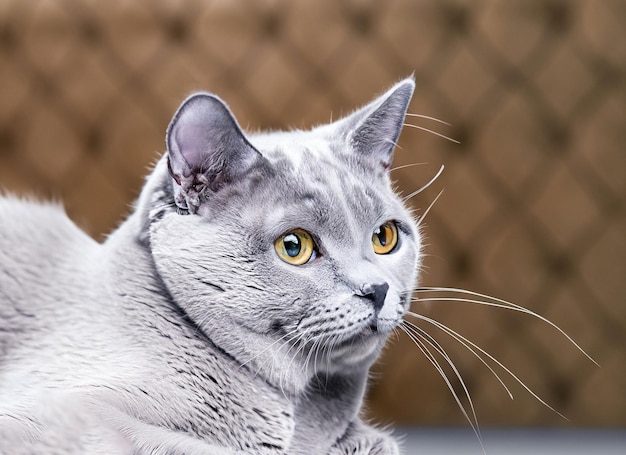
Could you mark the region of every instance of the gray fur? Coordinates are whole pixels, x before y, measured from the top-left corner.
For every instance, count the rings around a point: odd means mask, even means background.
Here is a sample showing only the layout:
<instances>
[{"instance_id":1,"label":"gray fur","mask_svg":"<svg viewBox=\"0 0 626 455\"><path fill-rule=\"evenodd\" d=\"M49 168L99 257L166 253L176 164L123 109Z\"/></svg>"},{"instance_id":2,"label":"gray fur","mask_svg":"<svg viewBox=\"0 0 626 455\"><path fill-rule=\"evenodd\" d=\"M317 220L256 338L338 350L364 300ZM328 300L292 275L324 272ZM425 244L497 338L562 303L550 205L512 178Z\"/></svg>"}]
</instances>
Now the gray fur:
<instances>
[{"instance_id":1,"label":"gray fur","mask_svg":"<svg viewBox=\"0 0 626 455\"><path fill-rule=\"evenodd\" d=\"M149 176L132 215L101 245L82 233L59 207L10 197L0 198L0 453L21 454L397 454L399 448L390 435L363 423L358 417L369 368L407 309L420 258L420 237L413 219L391 187L387 169L415 83L409 78L346 119L308 131L282 132L244 136L227 107L214 95L200 94L186 100L168 128L168 151ZM274 239L296 227L312 232L321 251L315 261L299 267L283 262L273 249ZM373 230L387 220L396 220L401 230L399 244L391 254L375 255L370 241ZM385 282L389 287L382 308L375 308L363 289Z\"/></svg>"}]
</instances>

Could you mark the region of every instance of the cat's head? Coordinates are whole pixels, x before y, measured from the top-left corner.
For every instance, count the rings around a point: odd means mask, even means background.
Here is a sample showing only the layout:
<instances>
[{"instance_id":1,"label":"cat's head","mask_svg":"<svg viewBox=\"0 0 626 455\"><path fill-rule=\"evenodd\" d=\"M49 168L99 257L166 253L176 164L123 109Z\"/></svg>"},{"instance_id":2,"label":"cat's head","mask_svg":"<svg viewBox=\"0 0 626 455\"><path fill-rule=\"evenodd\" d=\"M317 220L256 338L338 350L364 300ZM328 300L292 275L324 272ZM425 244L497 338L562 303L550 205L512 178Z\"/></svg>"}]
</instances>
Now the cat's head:
<instances>
[{"instance_id":1,"label":"cat's head","mask_svg":"<svg viewBox=\"0 0 626 455\"><path fill-rule=\"evenodd\" d=\"M389 174L392 155L414 88L413 79L404 80L363 108L340 120L311 130L244 135L227 106L214 95L199 93L184 101L167 130L167 155L160 164L164 178L149 216L149 243L157 268L174 299L203 332L239 360L263 367L264 362L275 363L271 368L292 367L311 372L368 368L407 310L420 259L420 237L412 216L393 190Z\"/></svg>"}]
</instances>

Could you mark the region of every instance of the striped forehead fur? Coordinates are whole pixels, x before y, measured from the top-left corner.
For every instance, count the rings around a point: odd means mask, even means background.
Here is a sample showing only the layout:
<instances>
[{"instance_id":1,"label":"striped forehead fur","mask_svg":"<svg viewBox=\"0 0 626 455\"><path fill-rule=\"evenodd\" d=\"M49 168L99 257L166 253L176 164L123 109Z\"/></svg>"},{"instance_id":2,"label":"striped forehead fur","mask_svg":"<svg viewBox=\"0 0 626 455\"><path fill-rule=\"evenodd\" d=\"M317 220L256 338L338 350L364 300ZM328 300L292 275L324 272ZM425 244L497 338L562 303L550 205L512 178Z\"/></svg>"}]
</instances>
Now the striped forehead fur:
<instances>
[{"instance_id":1,"label":"striped forehead fur","mask_svg":"<svg viewBox=\"0 0 626 455\"><path fill-rule=\"evenodd\" d=\"M250 139L263 156L270 162L275 173L270 185L273 196L280 201L282 206L295 208L302 207L321 225L333 222L342 224L336 228L350 228L346 234L353 235L357 233L353 224L366 225L376 221L383 221L386 211L386 199L393 197L386 174L380 169L371 166L368 160L355 158L353 150L346 150L347 144L336 143L328 138L318 138L315 131L307 132L296 132L256 136Z\"/></svg>"}]
</instances>

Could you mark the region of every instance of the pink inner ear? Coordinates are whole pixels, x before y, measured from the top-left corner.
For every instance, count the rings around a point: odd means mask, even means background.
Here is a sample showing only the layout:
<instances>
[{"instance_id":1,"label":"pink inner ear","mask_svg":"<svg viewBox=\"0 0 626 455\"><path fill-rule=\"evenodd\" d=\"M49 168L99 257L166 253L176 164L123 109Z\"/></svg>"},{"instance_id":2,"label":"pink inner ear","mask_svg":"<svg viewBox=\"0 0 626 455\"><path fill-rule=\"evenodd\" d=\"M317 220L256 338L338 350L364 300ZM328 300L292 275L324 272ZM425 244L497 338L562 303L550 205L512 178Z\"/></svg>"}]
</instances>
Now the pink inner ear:
<instances>
[{"instance_id":1,"label":"pink inner ear","mask_svg":"<svg viewBox=\"0 0 626 455\"><path fill-rule=\"evenodd\" d=\"M182 176L187 177L195 173L202 173L207 162L210 151L211 139L208 127L194 123L180 125L175 129L173 141L178 149L178 153L182 159L182 170Z\"/></svg>"},{"instance_id":2,"label":"pink inner ear","mask_svg":"<svg viewBox=\"0 0 626 455\"><path fill-rule=\"evenodd\" d=\"M197 93L185 100L173 118L168 128L166 137L168 150L168 170L172 180L176 205L195 214L202 201L203 193L206 197L206 189L216 192L225 185L246 173L259 154L248 142L228 107L216 96L206 93Z\"/></svg>"}]
</instances>

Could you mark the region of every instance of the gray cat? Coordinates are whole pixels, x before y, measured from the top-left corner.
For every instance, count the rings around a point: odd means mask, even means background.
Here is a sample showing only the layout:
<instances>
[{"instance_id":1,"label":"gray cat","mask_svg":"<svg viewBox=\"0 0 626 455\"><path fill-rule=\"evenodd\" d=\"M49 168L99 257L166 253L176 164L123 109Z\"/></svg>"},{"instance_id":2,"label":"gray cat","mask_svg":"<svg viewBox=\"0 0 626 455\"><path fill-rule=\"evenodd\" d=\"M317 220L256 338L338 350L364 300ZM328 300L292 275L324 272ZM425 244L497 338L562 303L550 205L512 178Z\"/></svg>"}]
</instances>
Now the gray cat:
<instances>
[{"instance_id":1,"label":"gray cat","mask_svg":"<svg viewBox=\"0 0 626 455\"><path fill-rule=\"evenodd\" d=\"M183 102L166 131L167 152L149 176L131 215L103 244L96 243L73 224L59 207L7 197L0 198L0 452L13 455L44 454L398 454L398 445L390 435L360 421L359 414L369 368L408 309L420 260L420 236L414 220L390 186L389 169L393 152L415 84L408 78L354 114L312 130L245 135L224 102L211 94L197 93Z\"/></svg>"}]
</instances>

